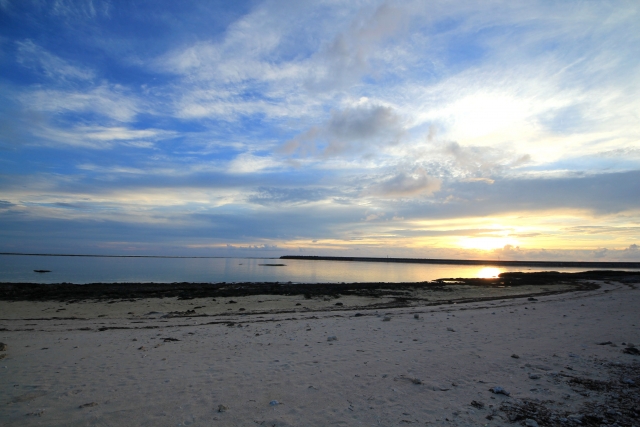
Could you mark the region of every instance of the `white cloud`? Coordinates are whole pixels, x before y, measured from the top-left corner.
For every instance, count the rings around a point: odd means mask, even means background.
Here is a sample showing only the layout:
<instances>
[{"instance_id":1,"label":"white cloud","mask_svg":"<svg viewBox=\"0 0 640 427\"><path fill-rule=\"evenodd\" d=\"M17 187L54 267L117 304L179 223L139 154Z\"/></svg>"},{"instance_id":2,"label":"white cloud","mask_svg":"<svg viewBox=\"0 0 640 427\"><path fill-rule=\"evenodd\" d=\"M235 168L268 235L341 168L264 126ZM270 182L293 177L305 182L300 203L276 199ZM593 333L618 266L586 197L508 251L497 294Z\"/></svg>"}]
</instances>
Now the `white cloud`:
<instances>
[{"instance_id":1,"label":"white cloud","mask_svg":"<svg viewBox=\"0 0 640 427\"><path fill-rule=\"evenodd\" d=\"M233 173L242 174L258 172L267 169L278 167L280 164L270 157L257 156L251 153L242 153L230 162L228 166L228 172Z\"/></svg>"},{"instance_id":2,"label":"white cloud","mask_svg":"<svg viewBox=\"0 0 640 427\"><path fill-rule=\"evenodd\" d=\"M93 71L79 66L73 65L69 62L47 51L30 40L16 42L17 46L17 61L24 66L43 73L49 77L54 79L73 80L92 80L95 76Z\"/></svg>"},{"instance_id":3,"label":"white cloud","mask_svg":"<svg viewBox=\"0 0 640 427\"><path fill-rule=\"evenodd\" d=\"M140 108L136 99L128 93L122 86L104 84L84 91L45 89L39 89L24 93L19 97L25 107L30 110L54 113L64 113L68 112L81 113L90 112L97 113L105 117L122 122L129 122L134 120Z\"/></svg>"},{"instance_id":4,"label":"white cloud","mask_svg":"<svg viewBox=\"0 0 640 427\"><path fill-rule=\"evenodd\" d=\"M81 126L70 128L55 128L48 125L42 125L32 130L32 133L40 139L31 143L34 145L48 145L76 147L81 147L93 149L110 149L117 145L124 145L133 146L141 148L149 148L153 147L156 141L170 137L175 133L156 129L145 129L141 130L122 127L86 126Z\"/></svg>"},{"instance_id":5,"label":"white cloud","mask_svg":"<svg viewBox=\"0 0 640 427\"><path fill-rule=\"evenodd\" d=\"M363 74L371 72L370 63L371 57L375 55L378 45L387 38L397 33L407 21L407 10L400 7L391 6L385 1L370 16L367 8L363 8L356 16L347 30L339 33L316 54L312 61L315 65L309 69L309 75L306 80L306 86L315 91L324 91L344 88L359 81Z\"/></svg>"}]
</instances>

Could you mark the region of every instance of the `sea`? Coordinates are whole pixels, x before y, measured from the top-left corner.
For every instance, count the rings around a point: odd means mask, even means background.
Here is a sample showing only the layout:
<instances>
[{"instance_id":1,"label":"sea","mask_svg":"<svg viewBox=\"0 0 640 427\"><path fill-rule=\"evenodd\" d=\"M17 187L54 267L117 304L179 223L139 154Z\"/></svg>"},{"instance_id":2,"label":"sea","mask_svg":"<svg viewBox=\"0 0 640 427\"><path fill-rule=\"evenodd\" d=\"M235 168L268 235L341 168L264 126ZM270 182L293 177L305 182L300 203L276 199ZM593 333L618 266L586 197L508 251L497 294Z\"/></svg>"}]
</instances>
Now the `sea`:
<instances>
[{"instance_id":1,"label":"sea","mask_svg":"<svg viewBox=\"0 0 640 427\"><path fill-rule=\"evenodd\" d=\"M413 264L403 263L306 260L267 258L213 258L121 257L61 256L0 255L0 282L23 283L69 283L78 284L101 283L164 283L187 282L205 283L262 282L322 283L385 282L395 283L404 282L420 282L446 278L486 278L495 277L502 272L517 271L527 272L546 271L574 272L592 270L584 268L499 267L488 265ZM50 270L46 273L38 273L33 270Z\"/></svg>"}]
</instances>

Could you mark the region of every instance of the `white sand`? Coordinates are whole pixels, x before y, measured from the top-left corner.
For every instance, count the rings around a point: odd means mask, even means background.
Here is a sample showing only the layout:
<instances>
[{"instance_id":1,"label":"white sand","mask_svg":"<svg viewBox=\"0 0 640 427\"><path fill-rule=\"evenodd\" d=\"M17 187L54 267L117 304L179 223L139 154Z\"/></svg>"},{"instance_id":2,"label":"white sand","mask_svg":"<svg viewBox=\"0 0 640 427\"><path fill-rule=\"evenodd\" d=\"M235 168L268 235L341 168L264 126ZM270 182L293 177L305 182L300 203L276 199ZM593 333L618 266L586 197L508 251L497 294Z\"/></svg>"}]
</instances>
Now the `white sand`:
<instances>
[{"instance_id":1,"label":"white sand","mask_svg":"<svg viewBox=\"0 0 640 427\"><path fill-rule=\"evenodd\" d=\"M0 340L9 346L0 362L0 424L7 426L104 426L127 425L172 426L182 425L279 426L508 425L500 415L489 421L485 417L504 400L527 398L560 401L568 408L576 408L586 399L550 373L571 372L593 378L604 375L599 359L629 363L640 358L621 353L621 342L640 344L640 291L614 282L598 290L542 297L536 303L521 299L362 313L366 316L353 317L354 311L164 319L157 315L141 316L157 306L159 299L132 303L131 308L107 303L60 304L56 303L0 302ZM511 397L489 393L489 387L500 386L511 392ZM155 311L183 310L196 301L189 301ZM469 406L473 399L487 404L483 410ZM61 315L87 318L83 320L49 319ZM613 341L618 347L595 345L600 341ZM540 373L541 379L530 379L528 373ZM124 308L137 314L122 317ZM222 320L237 322L231 328ZM327 341L328 336L336 336L338 341ZM229 409L219 413L219 404ZM180 340L164 342L164 337ZM412 383L417 377L423 384ZM382 321L386 314L392 321Z\"/></svg>"}]
</instances>

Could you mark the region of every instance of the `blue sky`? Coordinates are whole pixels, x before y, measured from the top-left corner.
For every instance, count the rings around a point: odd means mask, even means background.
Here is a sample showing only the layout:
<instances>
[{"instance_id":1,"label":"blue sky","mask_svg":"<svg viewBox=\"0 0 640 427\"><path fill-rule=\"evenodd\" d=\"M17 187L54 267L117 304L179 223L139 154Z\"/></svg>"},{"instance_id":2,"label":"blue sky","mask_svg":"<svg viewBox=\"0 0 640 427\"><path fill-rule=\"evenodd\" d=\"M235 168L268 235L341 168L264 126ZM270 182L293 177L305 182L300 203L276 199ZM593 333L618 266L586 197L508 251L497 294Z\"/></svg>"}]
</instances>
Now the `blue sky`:
<instances>
[{"instance_id":1,"label":"blue sky","mask_svg":"<svg viewBox=\"0 0 640 427\"><path fill-rule=\"evenodd\" d=\"M290 2L0 0L0 252L241 256L278 256L282 254L530 259L640 260L640 4L633 1L606 1L416 1Z\"/></svg>"}]
</instances>

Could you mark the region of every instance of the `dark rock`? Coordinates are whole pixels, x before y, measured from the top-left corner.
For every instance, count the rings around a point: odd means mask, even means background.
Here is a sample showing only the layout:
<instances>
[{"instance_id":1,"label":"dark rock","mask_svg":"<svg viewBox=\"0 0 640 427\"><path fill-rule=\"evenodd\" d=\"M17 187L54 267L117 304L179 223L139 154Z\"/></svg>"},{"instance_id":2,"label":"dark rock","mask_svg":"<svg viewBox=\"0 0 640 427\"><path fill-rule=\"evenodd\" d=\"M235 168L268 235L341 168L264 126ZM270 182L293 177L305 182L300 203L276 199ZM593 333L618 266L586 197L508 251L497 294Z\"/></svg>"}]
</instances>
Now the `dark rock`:
<instances>
[{"instance_id":1,"label":"dark rock","mask_svg":"<svg viewBox=\"0 0 640 427\"><path fill-rule=\"evenodd\" d=\"M39 273L47 273L52 271L50 270L33 270L34 272Z\"/></svg>"},{"instance_id":2,"label":"dark rock","mask_svg":"<svg viewBox=\"0 0 640 427\"><path fill-rule=\"evenodd\" d=\"M640 355L640 350L634 347L628 347L622 350L623 352L624 353L632 355Z\"/></svg>"},{"instance_id":3,"label":"dark rock","mask_svg":"<svg viewBox=\"0 0 640 427\"><path fill-rule=\"evenodd\" d=\"M224 412L228 410L228 409L229 408L224 405L220 404L219 406L218 404L218 412Z\"/></svg>"},{"instance_id":4,"label":"dark rock","mask_svg":"<svg viewBox=\"0 0 640 427\"><path fill-rule=\"evenodd\" d=\"M607 341L603 342L597 343L597 345L609 345L613 343L610 341Z\"/></svg>"},{"instance_id":5,"label":"dark rock","mask_svg":"<svg viewBox=\"0 0 640 427\"><path fill-rule=\"evenodd\" d=\"M345 305L341 302L338 302L334 304L337 306L341 306Z\"/></svg>"},{"instance_id":6,"label":"dark rock","mask_svg":"<svg viewBox=\"0 0 640 427\"><path fill-rule=\"evenodd\" d=\"M472 406L478 409L483 409L485 405L484 404L484 403L474 400L471 402L471 406Z\"/></svg>"},{"instance_id":7,"label":"dark rock","mask_svg":"<svg viewBox=\"0 0 640 427\"><path fill-rule=\"evenodd\" d=\"M496 386L489 389L492 393L497 394L501 394L506 396L510 396L510 392L506 391L503 387L497 386Z\"/></svg>"},{"instance_id":8,"label":"dark rock","mask_svg":"<svg viewBox=\"0 0 640 427\"><path fill-rule=\"evenodd\" d=\"M8 349L8 345L4 343L1 343L0 341L0 351L7 351Z\"/></svg>"},{"instance_id":9,"label":"dark rock","mask_svg":"<svg viewBox=\"0 0 640 427\"><path fill-rule=\"evenodd\" d=\"M515 354L512 354L511 357L517 359L521 358L518 356L520 355Z\"/></svg>"},{"instance_id":10,"label":"dark rock","mask_svg":"<svg viewBox=\"0 0 640 427\"><path fill-rule=\"evenodd\" d=\"M89 402L91 403L86 403L82 405L79 406L79 408L93 407L98 405L98 403L94 402Z\"/></svg>"}]
</instances>

